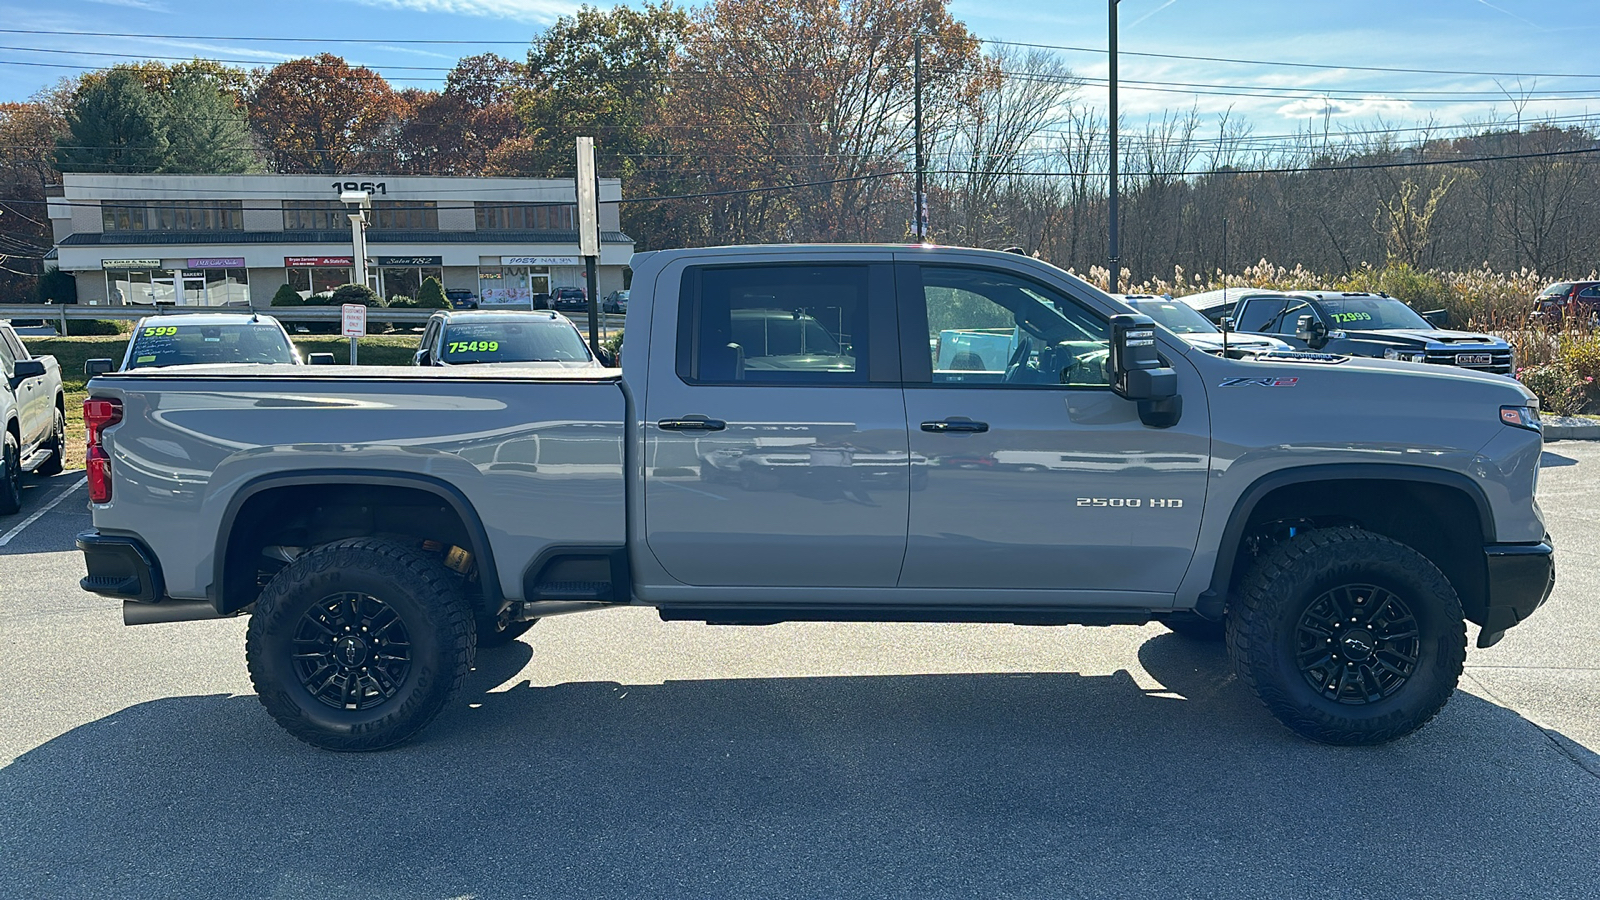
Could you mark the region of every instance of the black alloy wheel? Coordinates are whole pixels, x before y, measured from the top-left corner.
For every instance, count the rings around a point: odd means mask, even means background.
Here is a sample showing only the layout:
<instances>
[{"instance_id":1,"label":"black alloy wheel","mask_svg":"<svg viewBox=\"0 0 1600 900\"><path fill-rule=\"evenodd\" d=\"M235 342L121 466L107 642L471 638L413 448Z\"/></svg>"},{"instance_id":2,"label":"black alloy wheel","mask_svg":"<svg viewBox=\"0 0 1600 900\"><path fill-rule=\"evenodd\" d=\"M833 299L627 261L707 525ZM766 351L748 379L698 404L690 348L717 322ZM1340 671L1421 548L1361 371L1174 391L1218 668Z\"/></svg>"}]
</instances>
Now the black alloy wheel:
<instances>
[{"instance_id":1,"label":"black alloy wheel","mask_svg":"<svg viewBox=\"0 0 1600 900\"><path fill-rule=\"evenodd\" d=\"M1434 718L1450 698L1462 673L1465 656L1465 618L1455 589L1431 560L1404 544L1358 528L1340 527L1305 531L1279 543L1261 555L1231 595L1226 618L1226 641L1236 674L1284 725L1305 738L1329 744L1358 745L1383 743L1413 732Z\"/></svg>"},{"instance_id":2,"label":"black alloy wheel","mask_svg":"<svg viewBox=\"0 0 1600 900\"><path fill-rule=\"evenodd\" d=\"M370 594L355 592L335 593L310 606L302 616L293 638L295 674L306 691L320 702L337 710L367 710L395 697L411 671L411 640L404 623L392 607Z\"/></svg>"},{"instance_id":3,"label":"black alloy wheel","mask_svg":"<svg viewBox=\"0 0 1600 900\"><path fill-rule=\"evenodd\" d=\"M1302 675L1322 696L1342 704L1359 705L1379 702L1402 688L1415 672L1420 656L1420 640L1416 618L1398 594L1375 585L1344 585L1325 592L1309 604L1297 627L1297 660Z\"/></svg>"}]
</instances>

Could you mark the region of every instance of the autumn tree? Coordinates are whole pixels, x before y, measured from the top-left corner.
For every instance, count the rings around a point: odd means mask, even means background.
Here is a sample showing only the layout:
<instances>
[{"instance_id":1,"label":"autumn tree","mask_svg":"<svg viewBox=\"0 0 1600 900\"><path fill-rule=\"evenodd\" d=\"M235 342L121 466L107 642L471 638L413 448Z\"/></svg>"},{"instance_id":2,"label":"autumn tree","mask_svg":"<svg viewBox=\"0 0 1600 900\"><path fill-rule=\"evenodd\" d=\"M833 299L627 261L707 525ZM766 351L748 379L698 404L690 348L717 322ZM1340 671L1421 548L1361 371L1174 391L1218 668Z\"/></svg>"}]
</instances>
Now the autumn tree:
<instances>
[{"instance_id":1,"label":"autumn tree","mask_svg":"<svg viewBox=\"0 0 1600 900\"><path fill-rule=\"evenodd\" d=\"M524 66L493 53L462 58L448 74L444 91L424 93L409 104L413 111L401 131L401 156L405 171L441 175L483 175L494 150L519 135L521 126L512 99L524 83Z\"/></svg>"},{"instance_id":2,"label":"autumn tree","mask_svg":"<svg viewBox=\"0 0 1600 900\"><path fill-rule=\"evenodd\" d=\"M948 13L944 0L729 0L715 0L696 14L670 111L674 136L694 150L677 161L683 171L701 173L707 189L744 189L796 183L821 183L791 192L734 194L699 202L704 214L702 240L852 240L898 238L906 234L911 211L908 181L898 175L908 169L912 148L914 34L922 34L924 118L932 129L952 117L982 84L978 39Z\"/></svg>"},{"instance_id":3,"label":"autumn tree","mask_svg":"<svg viewBox=\"0 0 1600 900\"><path fill-rule=\"evenodd\" d=\"M602 170L631 181L648 167L644 155L664 149L657 127L674 86L674 67L690 25L686 12L668 3L646 3L640 9L618 6L608 12L585 5L575 15L562 17L535 39L527 60L527 87L516 102L524 136L495 153L495 167L506 174L569 175L574 171L574 139L578 136L596 136Z\"/></svg>"},{"instance_id":4,"label":"autumn tree","mask_svg":"<svg viewBox=\"0 0 1600 900\"><path fill-rule=\"evenodd\" d=\"M0 103L0 300L19 301L31 299L32 285L52 240L46 209L46 189L60 182L52 163L56 138L66 127L64 117L46 95L24 103Z\"/></svg>"},{"instance_id":5,"label":"autumn tree","mask_svg":"<svg viewBox=\"0 0 1600 900\"><path fill-rule=\"evenodd\" d=\"M254 89L250 104L250 120L263 148L277 171L288 173L338 173L392 167L400 131L407 111L404 102L381 76L363 67L351 67L340 56L321 54L315 57L289 61L272 68Z\"/></svg>"}]
</instances>

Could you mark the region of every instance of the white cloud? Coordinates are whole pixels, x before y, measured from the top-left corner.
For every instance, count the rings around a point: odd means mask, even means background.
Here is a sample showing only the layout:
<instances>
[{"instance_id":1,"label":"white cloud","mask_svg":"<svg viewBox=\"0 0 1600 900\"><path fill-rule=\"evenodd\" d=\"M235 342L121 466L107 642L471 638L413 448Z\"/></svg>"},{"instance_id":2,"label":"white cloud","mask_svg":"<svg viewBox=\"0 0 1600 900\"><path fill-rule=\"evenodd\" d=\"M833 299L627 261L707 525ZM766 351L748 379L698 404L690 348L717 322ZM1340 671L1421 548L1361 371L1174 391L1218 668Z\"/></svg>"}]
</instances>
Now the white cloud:
<instances>
[{"instance_id":1,"label":"white cloud","mask_svg":"<svg viewBox=\"0 0 1600 900\"><path fill-rule=\"evenodd\" d=\"M576 9L578 5L564 0L355 0L364 5L421 12L486 17L540 23L547 23Z\"/></svg>"},{"instance_id":2,"label":"white cloud","mask_svg":"<svg viewBox=\"0 0 1600 900\"><path fill-rule=\"evenodd\" d=\"M160 13L170 13L171 9L167 5L156 0L88 0L88 2L111 6L121 7Z\"/></svg>"},{"instance_id":3,"label":"white cloud","mask_svg":"<svg viewBox=\"0 0 1600 900\"><path fill-rule=\"evenodd\" d=\"M1336 118L1409 113L1413 108L1412 102L1378 96L1357 99L1309 98L1298 99L1279 107L1277 111L1279 115L1289 119L1319 118L1325 116Z\"/></svg>"}]
</instances>

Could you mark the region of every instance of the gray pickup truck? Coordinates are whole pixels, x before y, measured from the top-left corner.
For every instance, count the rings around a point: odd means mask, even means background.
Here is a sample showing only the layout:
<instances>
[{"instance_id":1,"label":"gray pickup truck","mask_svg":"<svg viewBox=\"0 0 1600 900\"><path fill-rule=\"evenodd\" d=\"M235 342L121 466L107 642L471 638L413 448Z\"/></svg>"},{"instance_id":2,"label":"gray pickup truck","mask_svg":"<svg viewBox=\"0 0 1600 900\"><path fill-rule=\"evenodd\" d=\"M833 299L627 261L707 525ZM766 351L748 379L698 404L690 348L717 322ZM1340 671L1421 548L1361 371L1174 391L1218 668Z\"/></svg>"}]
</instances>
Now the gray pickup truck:
<instances>
[{"instance_id":1,"label":"gray pickup truck","mask_svg":"<svg viewBox=\"0 0 1600 900\"><path fill-rule=\"evenodd\" d=\"M905 246L785 246L666 251L638 254L621 368L570 372L502 367L147 370L95 378L86 407L94 530L79 536L90 591L123 600L128 624L251 614L245 651L251 677L268 712L293 735L325 749L362 750L394 745L426 726L462 683L478 649L508 642L544 616L629 605L655 608L663 619L753 625L790 621L992 622L1033 625L1170 623L1177 631L1223 631L1238 674L1286 726L1315 741L1354 744L1388 741L1429 722L1451 695L1464 664L1468 620L1487 647L1547 600L1554 581L1553 554L1534 494L1542 443L1535 398L1513 380L1463 370L1313 354L1228 359L1192 346L1059 268L1009 253Z\"/></svg>"},{"instance_id":2,"label":"gray pickup truck","mask_svg":"<svg viewBox=\"0 0 1600 900\"><path fill-rule=\"evenodd\" d=\"M66 441L64 395L59 366L53 356L33 357L7 321L0 321L0 516L18 512L22 501L21 473L30 470L46 476L62 472Z\"/></svg>"}]
</instances>

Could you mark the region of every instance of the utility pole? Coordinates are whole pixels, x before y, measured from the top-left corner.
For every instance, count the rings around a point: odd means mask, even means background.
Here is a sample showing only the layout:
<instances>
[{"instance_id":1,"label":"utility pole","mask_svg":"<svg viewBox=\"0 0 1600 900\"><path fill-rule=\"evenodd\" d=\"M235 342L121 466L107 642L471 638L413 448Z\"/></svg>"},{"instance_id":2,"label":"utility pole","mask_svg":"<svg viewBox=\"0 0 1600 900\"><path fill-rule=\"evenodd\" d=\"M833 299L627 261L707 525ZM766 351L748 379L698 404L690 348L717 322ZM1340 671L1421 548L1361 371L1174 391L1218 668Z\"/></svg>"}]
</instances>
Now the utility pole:
<instances>
[{"instance_id":1,"label":"utility pole","mask_svg":"<svg viewBox=\"0 0 1600 900\"><path fill-rule=\"evenodd\" d=\"M927 241L927 207L925 193L925 167L923 135L922 92L922 38L920 32L914 36L914 122L915 168L914 230L918 244Z\"/></svg>"},{"instance_id":2,"label":"utility pole","mask_svg":"<svg viewBox=\"0 0 1600 900\"><path fill-rule=\"evenodd\" d=\"M1112 293L1120 293L1120 266L1118 244L1118 75L1117 67L1118 51L1118 0L1109 0L1109 207L1109 238L1110 289Z\"/></svg>"},{"instance_id":3,"label":"utility pole","mask_svg":"<svg viewBox=\"0 0 1600 900\"><path fill-rule=\"evenodd\" d=\"M596 268L600 251L600 233L598 219L598 180L595 162L593 137L578 137L576 141L577 161L577 175L575 183L578 217L580 254L585 260L589 322L589 342L591 351L597 355L600 351L598 327L599 316L597 274Z\"/></svg>"}]
</instances>

